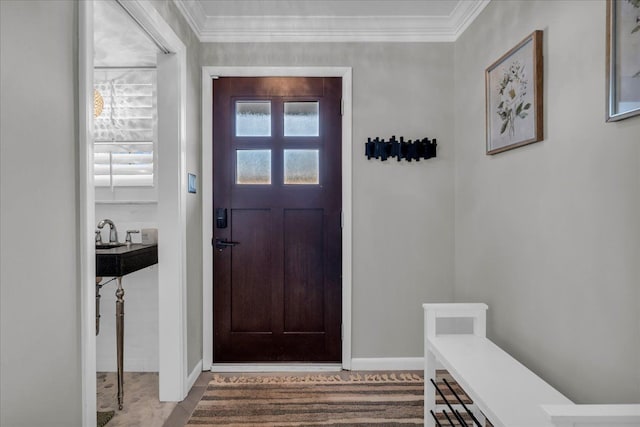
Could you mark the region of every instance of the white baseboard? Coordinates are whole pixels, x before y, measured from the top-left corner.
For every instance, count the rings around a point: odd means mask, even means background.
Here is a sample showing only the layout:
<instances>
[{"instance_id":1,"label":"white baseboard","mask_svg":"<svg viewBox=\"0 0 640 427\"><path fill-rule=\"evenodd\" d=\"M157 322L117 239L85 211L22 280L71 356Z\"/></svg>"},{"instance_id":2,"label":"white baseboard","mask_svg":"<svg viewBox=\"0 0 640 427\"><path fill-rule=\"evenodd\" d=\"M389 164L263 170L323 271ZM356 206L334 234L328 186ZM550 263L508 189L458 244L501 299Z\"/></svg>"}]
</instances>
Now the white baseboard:
<instances>
[{"instance_id":1,"label":"white baseboard","mask_svg":"<svg viewBox=\"0 0 640 427\"><path fill-rule=\"evenodd\" d=\"M241 363L215 363L210 368L211 372L217 372L221 373L230 372L301 372L338 371L342 370L341 364L320 364L306 363L284 364L263 364ZM414 370L419 371L424 370L424 357L405 357L403 358L353 358L351 361L351 370L370 371ZM443 369L443 367L438 363L437 369Z\"/></svg>"},{"instance_id":2,"label":"white baseboard","mask_svg":"<svg viewBox=\"0 0 640 427\"><path fill-rule=\"evenodd\" d=\"M311 363L275 364L263 364L241 363L214 363L211 367L211 372L217 372L221 373L230 372L320 372L336 372L342 370L342 365L338 364L317 364Z\"/></svg>"},{"instance_id":3,"label":"white baseboard","mask_svg":"<svg viewBox=\"0 0 640 427\"><path fill-rule=\"evenodd\" d=\"M401 358L353 358L351 362L351 370L373 371L414 370L424 370L424 357L403 357Z\"/></svg>"},{"instance_id":4,"label":"white baseboard","mask_svg":"<svg viewBox=\"0 0 640 427\"><path fill-rule=\"evenodd\" d=\"M202 360L200 360L189 375L187 379L186 388L186 394L188 394L191 389L201 373L202 373L203 369L203 365Z\"/></svg>"}]
</instances>

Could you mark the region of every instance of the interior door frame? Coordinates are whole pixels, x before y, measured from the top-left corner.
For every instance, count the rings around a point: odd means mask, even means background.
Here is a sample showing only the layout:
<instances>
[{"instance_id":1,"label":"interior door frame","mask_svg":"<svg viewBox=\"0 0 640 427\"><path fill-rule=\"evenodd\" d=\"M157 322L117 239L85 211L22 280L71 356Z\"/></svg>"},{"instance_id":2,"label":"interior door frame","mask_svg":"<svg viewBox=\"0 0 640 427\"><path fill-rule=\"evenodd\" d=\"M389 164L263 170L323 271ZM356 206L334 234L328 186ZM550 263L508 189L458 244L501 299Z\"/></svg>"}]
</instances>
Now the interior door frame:
<instances>
[{"instance_id":1,"label":"interior door frame","mask_svg":"<svg viewBox=\"0 0 640 427\"><path fill-rule=\"evenodd\" d=\"M158 61L159 82L167 93L159 100L158 109L165 118L159 125L158 149L160 162L158 166L159 190L158 225L164 242L172 242L158 247L159 269L158 285L159 289L159 400L164 401L181 401L186 397L201 368L199 363L190 376L187 370L186 241L186 170L185 159L186 139L187 47L150 2L146 0L130 0L126 2L128 10L162 41L173 53ZM78 6L78 204L78 243L80 315L82 406L82 427L96 426L96 349L95 326L95 195L93 169L93 1L79 1Z\"/></svg>"},{"instance_id":2,"label":"interior door frame","mask_svg":"<svg viewBox=\"0 0 640 427\"><path fill-rule=\"evenodd\" d=\"M213 235L213 190L212 186L213 174L212 156L213 152L213 125L212 114L213 92L213 78L226 77L342 77L342 136L341 147L342 163L341 167L342 179L342 363L342 369L351 370L352 270L352 67L264 67L240 66L236 67L216 66L202 66L202 213L203 229L202 249L203 259L203 369L214 369L213 358L213 249L211 242ZM242 370L242 365L254 370L272 370L279 368L266 365L261 367L254 364L234 364L233 370ZM318 366L309 365L310 369Z\"/></svg>"}]
</instances>

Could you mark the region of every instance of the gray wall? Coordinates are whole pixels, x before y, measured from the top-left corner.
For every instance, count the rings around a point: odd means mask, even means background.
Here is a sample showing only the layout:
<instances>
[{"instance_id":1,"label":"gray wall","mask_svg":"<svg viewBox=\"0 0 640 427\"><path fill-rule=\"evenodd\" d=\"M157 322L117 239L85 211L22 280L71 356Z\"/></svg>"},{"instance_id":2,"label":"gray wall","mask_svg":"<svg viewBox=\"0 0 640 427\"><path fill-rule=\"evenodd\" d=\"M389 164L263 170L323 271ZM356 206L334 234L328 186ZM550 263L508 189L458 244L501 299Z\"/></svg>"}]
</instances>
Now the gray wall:
<instances>
[{"instance_id":1,"label":"gray wall","mask_svg":"<svg viewBox=\"0 0 640 427\"><path fill-rule=\"evenodd\" d=\"M187 249L187 350L188 374L194 369L198 362L202 360L202 209L201 178L201 67L199 61L199 55L200 43L183 17L170 0L153 0L152 4L187 47L187 100L186 123L186 172L196 174L198 190L196 194L187 194Z\"/></svg>"},{"instance_id":2,"label":"gray wall","mask_svg":"<svg viewBox=\"0 0 640 427\"><path fill-rule=\"evenodd\" d=\"M77 58L77 3L69 1L0 1L0 75L1 203L0 326L0 397L0 425L9 427L36 426L68 427L81 425L80 295L77 254L77 137L76 132Z\"/></svg>"},{"instance_id":3,"label":"gray wall","mask_svg":"<svg viewBox=\"0 0 640 427\"><path fill-rule=\"evenodd\" d=\"M572 1L493 1L455 44L455 245L455 301L482 301L488 303L488 333L493 340L578 403L639 402L640 393L640 116L616 123L605 123L605 1L576 2ZM544 100L545 141L494 156L485 156L484 116L484 69L536 28L544 30Z\"/></svg>"},{"instance_id":4,"label":"gray wall","mask_svg":"<svg viewBox=\"0 0 640 427\"><path fill-rule=\"evenodd\" d=\"M421 302L426 301L450 301L452 297L453 269L453 94L453 44L374 43L254 44L207 44L202 45L201 60L202 66L353 66L353 357L420 357L423 351ZM412 139L427 136L439 140L438 158L417 163L365 160L364 147L367 137L389 137L393 135Z\"/></svg>"}]
</instances>

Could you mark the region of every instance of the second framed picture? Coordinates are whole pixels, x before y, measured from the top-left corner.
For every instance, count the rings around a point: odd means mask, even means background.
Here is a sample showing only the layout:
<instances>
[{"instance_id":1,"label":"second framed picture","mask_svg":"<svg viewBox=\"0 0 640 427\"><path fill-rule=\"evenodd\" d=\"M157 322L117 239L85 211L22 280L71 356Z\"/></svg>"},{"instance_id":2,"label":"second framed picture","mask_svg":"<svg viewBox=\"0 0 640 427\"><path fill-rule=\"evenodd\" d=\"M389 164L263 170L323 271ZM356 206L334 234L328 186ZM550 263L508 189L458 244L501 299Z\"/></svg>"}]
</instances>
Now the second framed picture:
<instances>
[{"instance_id":1,"label":"second framed picture","mask_svg":"<svg viewBox=\"0 0 640 427\"><path fill-rule=\"evenodd\" d=\"M486 96L486 152L491 155L543 140L543 77L542 30L536 30L519 43L486 69L485 74Z\"/></svg>"},{"instance_id":2,"label":"second framed picture","mask_svg":"<svg viewBox=\"0 0 640 427\"><path fill-rule=\"evenodd\" d=\"M607 41L606 55L607 59L607 85L608 103L606 121L610 122L624 119L634 116L640 115L640 0L607 0L607 25L606 29Z\"/></svg>"}]
</instances>

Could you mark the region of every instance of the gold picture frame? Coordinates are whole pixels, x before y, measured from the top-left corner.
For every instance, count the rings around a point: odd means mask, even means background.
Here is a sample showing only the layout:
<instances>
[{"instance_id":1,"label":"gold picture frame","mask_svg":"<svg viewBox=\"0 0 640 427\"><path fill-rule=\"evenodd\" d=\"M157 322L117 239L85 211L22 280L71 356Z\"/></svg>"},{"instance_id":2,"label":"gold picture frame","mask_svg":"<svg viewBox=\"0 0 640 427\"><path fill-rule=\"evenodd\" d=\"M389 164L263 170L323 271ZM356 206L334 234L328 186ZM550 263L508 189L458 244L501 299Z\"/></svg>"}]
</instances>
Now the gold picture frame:
<instances>
[{"instance_id":1,"label":"gold picture frame","mask_svg":"<svg viewBox=\"0 0 640 427\"><path fill-rule=\"evenodd\" d=\"M485 74L486 106L486 154L491 155L543 140L543 79L542 30L536 30L530 34L486 69Z\"/></svg>"}]
</instances>

